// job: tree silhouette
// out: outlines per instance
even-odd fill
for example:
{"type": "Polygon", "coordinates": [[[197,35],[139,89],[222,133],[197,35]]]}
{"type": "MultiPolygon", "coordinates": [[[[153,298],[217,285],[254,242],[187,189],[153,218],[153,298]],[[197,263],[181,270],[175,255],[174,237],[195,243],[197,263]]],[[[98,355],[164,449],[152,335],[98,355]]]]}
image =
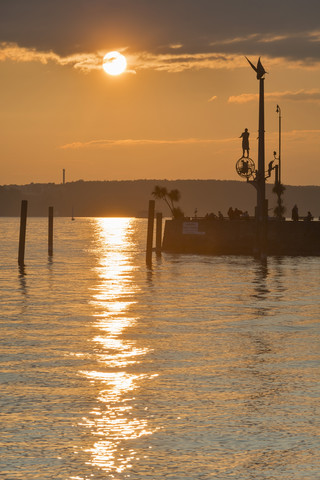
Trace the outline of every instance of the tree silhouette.
{"type": "Polygon", "coordinates": [[[171,204],[172,210],[176,207],[174,207],[174,202],[179,202],[180,198],[181,198],[181,194],[180,194],[179,190],[175,189],[172,189],[167,195],[169,199],[171,204]]]}
{"type": "Polygon", "coordinates": [[[169,191],[165,188],[167,187],[162,187],[158,185],[156,185],[153,192],[152,193],[153,197],[157,200],[164,200],[171,212],[173,218],[180,218],[184,216],[184,215],[180,208],[175,205],[176,204],[174,203],[179,201],[181,197],[179,190],[175,189],[172,190],[168,192],[169,191]]]}

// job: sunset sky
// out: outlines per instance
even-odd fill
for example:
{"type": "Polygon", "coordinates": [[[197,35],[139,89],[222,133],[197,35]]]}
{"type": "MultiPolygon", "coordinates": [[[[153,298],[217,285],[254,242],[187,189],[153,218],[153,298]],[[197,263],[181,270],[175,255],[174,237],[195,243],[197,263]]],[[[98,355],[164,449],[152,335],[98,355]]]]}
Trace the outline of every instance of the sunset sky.
{"type": "Polygon", "coordinates": [[[250,156],[257,163],[258,97],[259,84],[245,57],[256,63],[259,56],[266,70],[265,95],[266,162],[273,160],[272,152],[278,149],[278,116],[275,105],[280,104],[282,115],[282,181],[287,185],[320,185],[320,4],[318,0],[242,0],[53,0],[0,0],[0,143],[1,167],[0,184],[21,184],[33,182],[62,182],[62,168],[66,169],[66,180],[185,179],[221,179],[240,180],[234,165],[242,154],[240,134],[247,127],[250,132],[250,156]],[[127,71],[120,76],[110,76],[101,68],[104,54],[114,50],[121,52],[127,58],[127,71]]]}

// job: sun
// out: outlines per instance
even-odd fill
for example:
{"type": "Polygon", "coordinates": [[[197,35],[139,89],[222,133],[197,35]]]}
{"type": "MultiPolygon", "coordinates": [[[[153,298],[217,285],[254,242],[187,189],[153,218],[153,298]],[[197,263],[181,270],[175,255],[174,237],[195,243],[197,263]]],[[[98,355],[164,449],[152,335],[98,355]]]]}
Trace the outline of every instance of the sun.
{"type": "Polygon", "coordinates": [[[126,59],[123,55],[116,51],[113,51],[106,54],[103,59],[103,67],[104,71],[110,75],[116,76],[122,74],[126,69],[127,63],[126,59]]]}

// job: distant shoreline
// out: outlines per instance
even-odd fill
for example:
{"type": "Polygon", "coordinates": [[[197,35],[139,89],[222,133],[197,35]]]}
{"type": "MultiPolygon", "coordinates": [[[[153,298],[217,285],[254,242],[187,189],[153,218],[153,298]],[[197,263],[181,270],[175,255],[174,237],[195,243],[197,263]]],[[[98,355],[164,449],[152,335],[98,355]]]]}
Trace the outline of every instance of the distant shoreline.
{"type": "MultiPolygon", "coordinates": [[[[28,215],[38,217],[47,216],[48,206],[54,206],[55,216],[64,217],[72,216],[72,208],[76,217],[128,217],[143,218],[147,217],[148,202],[152,197],[152,191],[156,185],[164,186],[169,189],[178,189],[182,195],[179,205],[186,216],[193,216],[196,209],[199,216],[221,211],[226,217],[229,206],[248,211],[253,216],[256,203],[256,190],[244,181],[227,180],[150,180],[89,181],[80,180],[63,184],[47,183],[33,183],[25,185],[6,185],[0,186],[0,216],[9,217],[15,217],[20,215],[21,200],[28,200],[28,215]]],[[[299,186],[287,185],[283,198],[286,209],[285,216],[290,218],[293,205],[297,203],[300,216],[306,216],[309,210],[315,218],[320,216],[320,186],[299,186]]],[[[269,211],[272,212],[276,204],[276,196],[272,192],[273,184],[267,184],[266,192],[269,203],[269,211]]],[[[156,201],[156,211],[162,211],[164,216],[170,216],[170,211],[162,201],[156,201]]]]}

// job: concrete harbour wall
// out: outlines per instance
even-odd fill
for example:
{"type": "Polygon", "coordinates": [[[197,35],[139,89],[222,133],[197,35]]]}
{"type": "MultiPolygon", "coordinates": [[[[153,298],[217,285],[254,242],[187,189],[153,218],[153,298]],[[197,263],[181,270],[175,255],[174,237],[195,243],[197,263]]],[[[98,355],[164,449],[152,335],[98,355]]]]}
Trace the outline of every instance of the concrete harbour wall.
{"type": "MultiPolygon", "coordinates": [[[[168,252],[219,255],[253,255],[256,235],[256,224],[255,219],[227,220],[220,221],[218,220],[198,219],[187,221],[183,220],[167,220],[165,225],[162,250],[168,252]]],[[[320,255],[320,221],[300,221],[296,222],[271,219],[268,222],[267,245],[267,255],[320,255]]]]}

